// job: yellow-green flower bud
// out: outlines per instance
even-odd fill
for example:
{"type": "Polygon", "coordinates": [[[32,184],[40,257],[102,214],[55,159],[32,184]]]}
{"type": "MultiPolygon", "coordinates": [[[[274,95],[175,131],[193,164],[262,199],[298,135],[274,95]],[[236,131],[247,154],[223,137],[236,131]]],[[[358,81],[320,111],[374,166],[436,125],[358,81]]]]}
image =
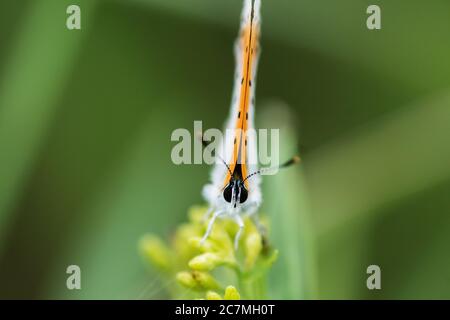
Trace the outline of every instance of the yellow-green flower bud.
{"type": "Polygon", "coordinates": [[[208,208],[204,206],[193,206],[189,209],[188,214],[189,220],[193,223],[200,223],[204,220],[206,212],[207,212],[208,208]]]}
{"type": "Polygon", "coordinates": [[[179,283],[184,286],[191,289],[196,290],[206,290],[215,289],[219,288],[219,284],[217,282],[209,273],[196,271],[189,272],[185,271],[177,273],[176,278],[179,283]]]}
{"type": "Polygon", "coordinates": [[[217,221],[215,225],[213,226],[209,239],[216,244],[216,246],[220,248],[220,251],[226,252],[230,255],[234,255],[234,250],[233,239],[230,235],[225,229],[223,224],[228,222],[226,221],[217,221]]]}
{"type": "Polygon", "coordinates": [[[220,287],[219,285],[212,275],[206,272],[192,271],[191,273],[195,281],[197,282],[199,289],[207,290],[212,289],[216,289],[220,287]]]}
{"type": "Polygon", "coordinates": [[[263,247],[262,243],[262,239],[261,236],[258,231],[256,231],[249,234],[248,235],[245,240],[245,246],[246,252],[245,265],[246,269],[249,269],[253,267],[261,252],[263,247]]]}
{"type": "Polygon", "coordinates": [[[232,286],[228,286],[225,291],[224,298],[226,300],[240,300],[240,295],[236,288],[232,286]]]}
{"type": "Polygon", "coordinates": [[[201,237],[191,237],[188,241],[190,246],[194,249],[197,250],[204,252],[209,252],[218,250],[217,249],[217,247],[211,240],[207,239],[203,242],[201,237]]]}
{"type": "Polygon", "coordinates": [[[180,260],[190,259],[193,255],[198,254],[198,250],[194,249],[189,243],[189,239],[193,237],[198,237],[203,234],[201,226],[190,223],[186,223],[178,227],[173,240],[173,248],[180,260]]]}
{"type": "Polygon", "coordinates": [[[206,300],[223,300],[223,298],[217,293],[213,291],[208,291],[206,294],[206,300]]]}
{"type": "Polygon", "coordinates": [[[165,245],[158,237],[151,235],[146,235],[140,239],[139,248],[144,258],[150,261],[152,264],[161,269],[168,270],[171,268],[171,253],[169,249],[165,245]]]}
{"type": "Polygon", "coordinates": [[[213,269],[224,262],[223,258],[217,254],[209,252],[206,252],[191,259],[188,264],[190,268],[194,269],[195,270],[205,271],[209,271],[213,269]]]}
{"type": "Polygon", "coordinates": [[[184,272],[178,272],[176,276],[177,281],[182,285],[188,288],[193,289],[197,286],[197,284],[192,275],[190,272],[182,271],[184,272]]]}

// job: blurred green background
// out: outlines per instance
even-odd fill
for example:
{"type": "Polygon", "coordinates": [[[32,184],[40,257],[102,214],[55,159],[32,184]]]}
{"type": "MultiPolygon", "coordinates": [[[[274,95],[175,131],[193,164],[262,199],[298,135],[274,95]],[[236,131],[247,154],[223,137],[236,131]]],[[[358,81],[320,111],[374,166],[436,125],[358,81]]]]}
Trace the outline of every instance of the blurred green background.
{"type": "MultiPolygon", "coordinates": [[[[136,299],[166,297],[163,285],[149,286],[159,275],[147,269],[136,251],[139,237],[149,231],[167,238],[178,223],[185,220],[187,208],[203,202],[199,191],[208,179],[208,166],[176,166],[170,161],[171,133],[175,128],[192,128],[194,120],[204,120],[204,127],[221,128],[229,108],[234,68],[232,48],[239,22],[242,0],[129,0],[117,1],[73,0],[9,0],[0,3],[0,298],[136,299]],[[69,291],[66,287],[66,266],[77,263],[82,269],[82,290],[69,291]],[[65,28],[68,4],[78,4],[82,11],[82,31],[70,31],[65,28]]],[[[257,123],[270,125],[271,115],[282,102],[290,107],[292,128],[286,130],[291,147],[299,141],[303,165],[264,180],[264,210],[272,218],[273,243],[281,252],[272,274],[271,298],[301,299],[305,298],[360,299],[450,298],[450,40],[450,2],[445,0],[422,1],[308,0],[262,0],[262,49],[257,88],[257,123]],[[377,3],[382,9],[382,30],[370,32],[366,27],[366,7],[377,3]],[[369,291],[366,287],[366,269],[372,263],[382,267],[382,290],[369,291]]]]}

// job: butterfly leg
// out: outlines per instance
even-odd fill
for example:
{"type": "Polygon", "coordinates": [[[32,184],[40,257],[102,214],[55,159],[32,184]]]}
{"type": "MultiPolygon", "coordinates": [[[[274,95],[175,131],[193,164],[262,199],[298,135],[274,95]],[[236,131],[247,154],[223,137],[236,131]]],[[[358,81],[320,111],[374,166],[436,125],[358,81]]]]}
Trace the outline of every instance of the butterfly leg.
{"type": "Polygon", "coordinates": [[[235,236],[234,241],[234,247],[236,251],[238,248],[240,238],[244,227],[244,223],[240,215],[239,214],[235,214],[235,218],[237,225],[238,223],[239,229],[235,236]]]}
{"type": "Polygon", "coordinates": [[[211,214],[214,210],[215,208],[211,206],[211,207],[208,208],[208,209],[203,216],[201,220],[202,223],[206,221],[207,221],[211,214]]]}
{"type": "Polygon", "coordinates": [[[212,230],[212,228],[217,217],[219,217],[225,211],[216,211],[213,215],[208,225],[207,230],[202,238],[200,242],[201,245],[203,245],[203,244],[209,236],[212,230]]]}
{"type": "Polygon", "coordinates": [[[265,226],[260,222],[259,216],[255,213],[251,214],[250,217],[253,223],[254,223],[258,230],[260,234],[264,237],[268,236],[267,235],[267,230],[265,226]]]}
{"type": "Polygon", "coordinates": [[[265,226],[261,223],[259,217],[257,213],[257,210],[259,206],[259,204],[255,202],[247,211],[248,216],[249,216],[256,227],[261,236],[263,240],[266,244],[268,239],[267,234],[267,230],[265,226]]]}
{"type": "Polygon", "coordinates": [[[255,203],[253,203],[249,208],[247,211],[247,215],[251,218],[252,222],[254,223],[258,230],[261,234],[266,234],[266,229],[264,225],[260,222],[259,217],[257,213],[257,210],[259,206],[259,204],[255,203]]]}

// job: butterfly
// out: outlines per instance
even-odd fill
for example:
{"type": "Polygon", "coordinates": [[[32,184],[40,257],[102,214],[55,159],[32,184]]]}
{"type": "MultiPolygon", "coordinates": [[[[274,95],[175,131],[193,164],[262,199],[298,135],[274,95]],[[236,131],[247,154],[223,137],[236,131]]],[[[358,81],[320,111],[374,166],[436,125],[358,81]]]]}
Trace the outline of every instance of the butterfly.
{"type": "MultiPolygon", "coordinates": [[[[229,117],[226,123],[226,129],[232,129],[234,134],[227,135],[223,141],[224,147],[219,149],[217,156],[221,161],[217,162],[211,174],[211,183],[205,185],[202,192],[204,197],[210,206],[206,214],[208,217],[212,214],[206,231],[202,239],[202,244],[210,234],[215,221],[218,217],[226,216],[235,220],[239,227],[234,240],[234,245],[236,249],[244,226],[242,216],[243,212],[249,215],[261,233],[265,233],[264,228],[259,221],[257,213],[262,201],[262,196],[260,188],[261,180],[261,174],[270,169],[259,169],[257,161],[257,148],[256,137],[247,133],[254,129],[255,99],[256,78],[260,49],[259,39],[261,31],[260,0],[244,0],[239,34],[234,47],[236,67],[232,102],[229,117]]],[[[299,161],[299,157],[294,157],[277,168],[286,167],[299,161]]],[[[204,146],[208,143],[202,139],[204,146]]]]}

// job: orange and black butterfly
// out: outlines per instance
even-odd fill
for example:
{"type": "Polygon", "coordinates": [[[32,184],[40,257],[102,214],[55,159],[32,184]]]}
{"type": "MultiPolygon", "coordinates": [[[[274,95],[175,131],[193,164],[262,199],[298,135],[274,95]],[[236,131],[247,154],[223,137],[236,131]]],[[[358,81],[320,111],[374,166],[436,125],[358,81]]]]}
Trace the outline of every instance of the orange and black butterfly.
{"type": "MultiPolygon", "coordinates": [[[[209,203],[210,207],[207,215],[213,214],[202,242],[209,236],[216,217],[225,216],[234,219],[240,228],[235,237],[235,246],[236,248],[244,225],[242,218],[243,213],[250,215],[256,224],[260,226],[257,216],[257,212],[262,200],[260,185],[261,179],[257,156],[256,136],[247,133],[254,132],[255,94],[257,69],[260,51],[259,41],[261,30],[261,19],[260,14],[261,0],[244,0],[240,29],[238,37],[235,43],[235,58],[236,64],[232,102],[229,118],[226,123],[226,130],[232,130],[233,134],[227,134],[217,156],[221,161],[216,164],[212,172],[211,183],[206,185],[203,190],[203,196],[209,203]]],[[[297,156],[281,166],[286,166],[298,161],[297,156]]]]}

